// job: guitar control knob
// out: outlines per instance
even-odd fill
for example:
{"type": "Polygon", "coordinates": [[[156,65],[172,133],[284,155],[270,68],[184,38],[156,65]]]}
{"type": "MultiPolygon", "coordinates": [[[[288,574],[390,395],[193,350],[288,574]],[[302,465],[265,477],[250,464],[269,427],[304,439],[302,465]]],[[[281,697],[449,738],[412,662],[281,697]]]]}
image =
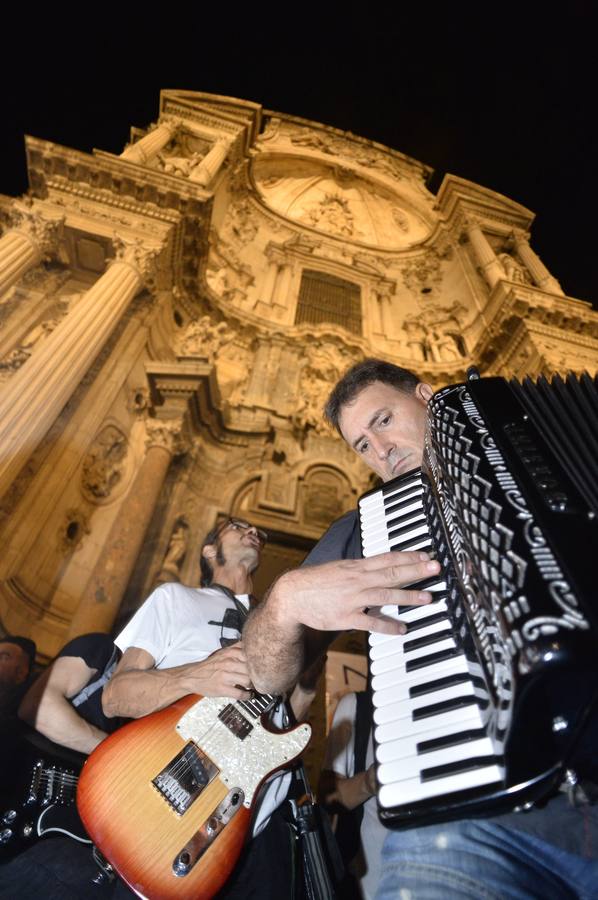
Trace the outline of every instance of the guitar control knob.
{"type": "Polygon", "coordinates": [[[0,846],[6,845],[13,836],[13,832],[11,828],[6,828],[0,831],[0,846]]]}
{"type": "Polygon", "coordinates": [[[2,825],[3,824],[8,825],[14,822],[18,814],[16,810],[11,809],[6,811],[3,815],[0,821],[2,825]]]}
{"type": "Polygon", "coordinates": [[[216,817],[211,817],[206,824],[206,831],[208,835],[212,835],[217,831],[218,825],[218,821],[216,817]]]}

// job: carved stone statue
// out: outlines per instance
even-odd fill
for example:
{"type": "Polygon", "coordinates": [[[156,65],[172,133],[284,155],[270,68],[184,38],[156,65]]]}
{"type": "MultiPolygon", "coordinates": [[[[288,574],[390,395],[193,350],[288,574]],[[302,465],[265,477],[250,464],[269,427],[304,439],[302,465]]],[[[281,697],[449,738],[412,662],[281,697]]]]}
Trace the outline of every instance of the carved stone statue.
{"type": "Polygon", "coordinates": [[[127,452],[127,439],[123,432],[113,425],[107,425],[95,439],[83,462],[82,469],[82,489],[85,495],[96,502],[106,500],[121,479],[124,468],[124,462],[127,452]]]}
{"type": "Polygon", "coordinates": [[[502,265],[507,279],[513,282],[524,284],[531,284],[531,277],[527,271],[520,262],[507,252],[503,252],[497,256],[502,265]]]}
{"type": "Polygon", "coordinates": [[[191,321],[184,333],[179,339],[177,349],[177,356],[191,356],[205,359],[212,363],[223,346],[231,342],[236,337],[235,333],[225,322],[213,323],[209,316],[205,315],[198,320],[191,321]]]}

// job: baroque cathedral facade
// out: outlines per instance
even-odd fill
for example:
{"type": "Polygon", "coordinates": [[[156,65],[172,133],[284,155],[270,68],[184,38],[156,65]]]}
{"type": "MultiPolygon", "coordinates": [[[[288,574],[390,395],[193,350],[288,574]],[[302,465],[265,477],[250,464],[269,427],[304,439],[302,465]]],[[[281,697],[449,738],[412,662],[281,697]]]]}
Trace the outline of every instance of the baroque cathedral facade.
{"type": "Polygon", "coordinates": [[[394,150],[320,124],[264,110],[257,103],[194,92],[163,91],[157,123],[144,130],[133,128],[130,143],[119,156],[96,150],[91,155],[34,138],[25,140],[30,189],[22,199],[0,197],[0,543],[0,630],[34,637],[42,661],[52,658],[68,638],[82,633],[117,628],[159,582],[199,583],[198,552],[204,535],[222,515],[240,515],[267,529],[272,536],[257,584],[259,594],[279,571],[297,564],[331,521],[350,509],[372,480],[362,464],[324,424],[321,409],[331,386],[346,367],[367,356],[379,356],[414,370],[436,388],[464,380],[467,367],[475,364],[484,375],[595,371],[598,358],[598,316],[586,302],[568,297],[529,243],[534,214],[509,198],[450,174],[435,195],[428,190],[429,167],[394,150]]]}

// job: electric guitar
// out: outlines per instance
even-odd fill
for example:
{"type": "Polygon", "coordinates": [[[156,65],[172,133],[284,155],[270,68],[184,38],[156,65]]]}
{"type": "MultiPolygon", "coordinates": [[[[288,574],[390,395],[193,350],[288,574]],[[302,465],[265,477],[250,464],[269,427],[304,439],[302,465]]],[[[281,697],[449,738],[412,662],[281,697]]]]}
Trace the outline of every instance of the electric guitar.
{"type": "Polygon", "coordinates": [[[12,787],[8,796],[4,795],[0,801],[0,861],[6,861],[33,844],[38,838],[50,832],[59,831],[83,842],[91,843],[86,835],[76,810],[75,803],[78,775],[82,762],[76,762],[77,754],[70,757],[54,754],[46,749],[40,755],[40,749],[23,739],[18,747],[11,765],[12,787]]]}
{"type": "Polygon", "coordinates": [[[245,701],[190,695],[159,711],[129,723],[105,739],[88,758],[81,773],[77,794],[78,810],[91,839],[129,887],[139,896],[156,900],[202,900],[213,897],[227,879],[239,857],[250,825],[252,809],[260,784],[272,772],[288,764],[302,753],[311,735],[310,725],[302,724],[285,732],[273,732],[262,721],[262,715],[276,703],[276,697],[258,694],[245,701]]]}

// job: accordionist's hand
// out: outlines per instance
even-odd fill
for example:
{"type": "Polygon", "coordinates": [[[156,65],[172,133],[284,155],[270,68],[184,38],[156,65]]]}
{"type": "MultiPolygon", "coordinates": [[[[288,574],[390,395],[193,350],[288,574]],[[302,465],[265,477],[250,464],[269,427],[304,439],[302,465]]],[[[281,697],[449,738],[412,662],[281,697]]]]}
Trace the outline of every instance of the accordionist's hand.
{"type": "Polygon", "coordinates": [[[420,551],[388,552],[368,559],[338,561],[298,569],[284,574],[274,585],[271,592],[278,608],[280,617],[320,631],[333,631],[354,629],[393,634],[405,633],[406,628],[402,623],[380,614],[380,608],[387,605],[422,605],[430,602],[433,596],[429,591],[409,590],[407,586],[439,573],[439,563],[429,559],[428,555],[420,551]]]}

